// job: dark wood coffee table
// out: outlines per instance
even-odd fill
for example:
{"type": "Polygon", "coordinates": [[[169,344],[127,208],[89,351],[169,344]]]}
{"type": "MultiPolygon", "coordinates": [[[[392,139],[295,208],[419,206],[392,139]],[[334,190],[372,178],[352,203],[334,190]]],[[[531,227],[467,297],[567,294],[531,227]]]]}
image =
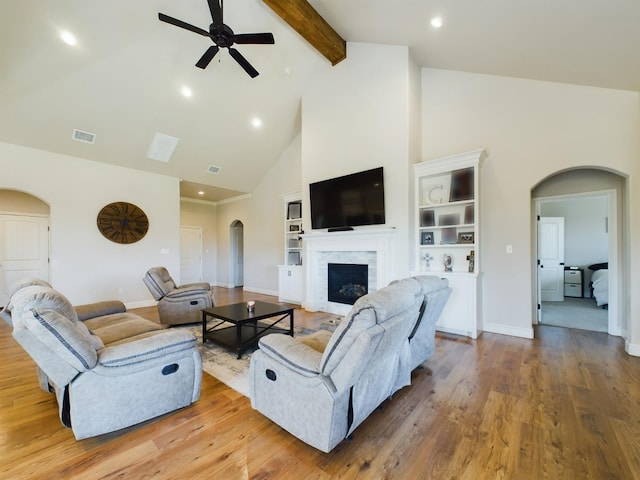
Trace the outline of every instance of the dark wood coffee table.
{"type": "Polygon", "coordinates": [[[202,311],[202,342],[211,341],[225,347],[236,351],[238,360],[247,348],[257,345],[259,338],[270,333],[283,333],[293,336],[294,324],[294,308],[283,304],[271,304],[266,302],[256,301],[253,311],[249,311],[246,303],[241,303],[204,309],[202,311]],[[288,316],[289,322],[288,329],[279,327],[280,322],[284,321],[288,316]],[[217,321],[214,325],[207,327],[209,317],[217,321]],[[259,322],[259,320],[272,319],[278,317],[268,322],[259,322]],[[220,327],[225,323],[233,324],[226,327],[220,327]]]}

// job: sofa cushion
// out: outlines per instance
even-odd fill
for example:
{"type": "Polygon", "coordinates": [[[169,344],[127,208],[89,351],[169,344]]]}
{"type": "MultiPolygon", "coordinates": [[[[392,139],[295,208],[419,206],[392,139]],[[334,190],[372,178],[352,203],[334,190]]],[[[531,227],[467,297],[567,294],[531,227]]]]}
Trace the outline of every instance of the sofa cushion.
{"type": "Polygon", "coordinates": [[[156,323],[128,312],[122,312],[86,320],[82,322],[91,332],[99,337],[106,346],[141,334],[164,329],[156,323]]]}
{"type": "Polygon", "coordinates": [[[322,370],[324,374],[330,374],[341,361],[361,333],[376,324],[383,323],[388,319],[414,306],[416,302],[416,294],[420,288],[417,282],[392,284],[359,298],[347,316],[341,322],[328,343],[323,355],[322,370]]]}
{"type": "Polygon", "coordinates": [[[23,312],[22,318],[25,326],[56,354],[80,372],[93,368],[97,362],[97,353],[88,330],[79,326],[53,309],[41,308],[35,308],[27,312],[23,312]]]}
{"type": "Polygon", "coordinates": [[[176,288],[176,285],[166,268],[160,266],[149,269],[142,281],[146,284],[155,300],[160,300],[168,293],[176,288]]]}
{"type": "Polygon", "coordinates": [[[12,298],[13,307],[15,315],[12,315],[15,323],[22,321],[24,312],[27,312],[33,308],[54,310],[69,320],[74,324],[78,321],[77,314],[73,306],[65,296],[50,287],[35,285],[23,288],[14,294],[12,298]]]}
{"type": "Polygon", "coordinates": [[[35,286],[50,287],[50,286],[46,281],[36,278],[24,278],[26,279],[21,279],[13,283],[10,287],[7,293],[9,297],[9,300],[5,308],[0,311],[0,316],[11,326],[13,325],[11,316],[13,308],[13,304],[11,300],[16,293],[24,288],[31,286],[35,286]]]}

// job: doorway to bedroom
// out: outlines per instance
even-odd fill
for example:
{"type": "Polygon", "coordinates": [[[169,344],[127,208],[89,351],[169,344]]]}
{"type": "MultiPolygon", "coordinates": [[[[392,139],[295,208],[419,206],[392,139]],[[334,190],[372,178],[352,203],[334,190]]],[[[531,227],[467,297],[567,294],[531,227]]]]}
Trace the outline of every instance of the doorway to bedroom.
{"type": "Polygon", "coordinates": [[[611,261],[614,271],[618,256],[617,247],[617,196],[615,190],[598,191],[535,198],[536,225],[537,281],[538,314],[537,319],[539,324],[581,329],[619,335],[616,319],[617,310],[616,297],[617,285],[614,277],[612,283],[609,265],[611,261]]]}

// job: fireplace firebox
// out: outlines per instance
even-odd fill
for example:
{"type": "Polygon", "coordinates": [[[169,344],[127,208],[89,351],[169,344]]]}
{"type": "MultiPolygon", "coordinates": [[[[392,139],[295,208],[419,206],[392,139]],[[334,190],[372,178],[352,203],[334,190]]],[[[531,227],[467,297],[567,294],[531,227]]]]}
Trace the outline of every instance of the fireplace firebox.
{"type": "Polygon", "coordinates": [[[345,304],[353,305],[358,298],[368,293],[368,265],[364,264],[356,264],[328,263],[328,301],[345,304]]]}

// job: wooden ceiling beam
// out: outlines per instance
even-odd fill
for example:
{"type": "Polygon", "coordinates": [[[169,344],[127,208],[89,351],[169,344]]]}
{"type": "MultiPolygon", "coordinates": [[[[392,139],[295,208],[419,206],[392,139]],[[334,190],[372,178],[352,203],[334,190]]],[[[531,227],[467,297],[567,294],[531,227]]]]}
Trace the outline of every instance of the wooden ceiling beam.
{"type": "Polygon", "coordinates": [[[346,42],[324,19],[306,0],[263,0],[271,9],[304,38],[317,50],[330,61],[333,66],[346,58],[346,42]]]}

